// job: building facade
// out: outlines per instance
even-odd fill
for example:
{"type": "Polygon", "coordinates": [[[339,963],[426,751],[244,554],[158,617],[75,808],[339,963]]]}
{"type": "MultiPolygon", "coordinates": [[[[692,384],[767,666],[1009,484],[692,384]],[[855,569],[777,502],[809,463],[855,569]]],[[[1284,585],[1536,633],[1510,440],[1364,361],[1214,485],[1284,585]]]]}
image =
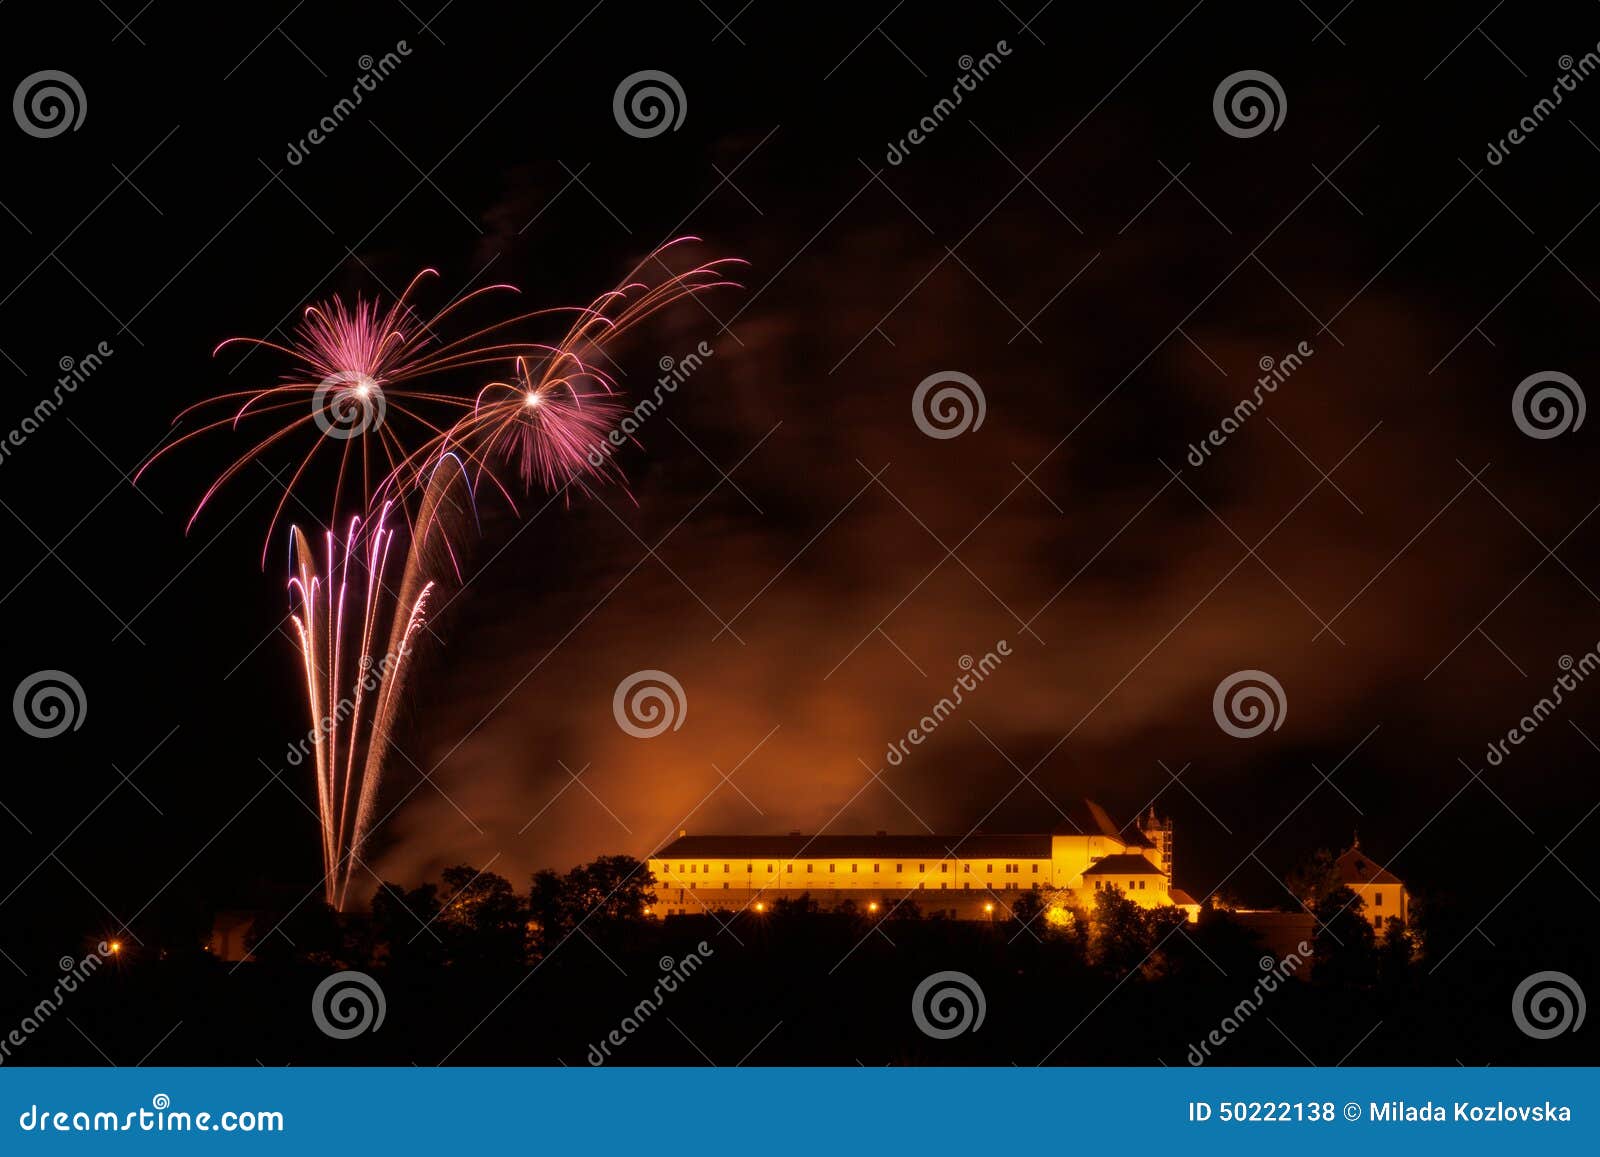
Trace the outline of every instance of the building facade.
{"type": "Polygon", "coordinates": [[[1362,914],[1381,930],[1390,918],[1398,919],[1404,925],[1410,925],[1409,897],[1401,880],[1362,850],[1358,835],[1350,847],[1337,858],[1335,868],[1340,882],[1351,889],[1363,902],[1362,914]]]}
{"type": "Polygon", "coordinates": [[[1095,892],[1114,889],[1145,908],[1180,906],[1196,919],[1199,905],[1171,885],[1172,824],[1153,812],[1120,832],[1100,806],[1087,799],[1079,816],[1067,816],[1056,831],[1036,834],[943,836],[892,835],[881,831],[872,835],[691,835],[685,831],[647,860],[658,898],[651,914],[661,918],[712,911],[765,910],[779,900],[807,896],[825,909],[850,903],[863,912],[887,912],[910,900],[922,914],[981,920],[1007,918],[1020,894],[1037,890],[1072,891],[1078,907],[1093,907],[1095,892]]]}

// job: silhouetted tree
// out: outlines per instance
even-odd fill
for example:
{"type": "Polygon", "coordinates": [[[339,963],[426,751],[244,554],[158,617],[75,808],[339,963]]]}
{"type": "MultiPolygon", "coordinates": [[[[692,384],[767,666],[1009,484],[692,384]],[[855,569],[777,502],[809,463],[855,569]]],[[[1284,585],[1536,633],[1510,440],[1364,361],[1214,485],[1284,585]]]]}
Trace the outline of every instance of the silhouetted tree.
{"type": "Polygon", "coordinates": [[[498,875],[463,865],[446,869],[442,875],[443,906],[433,927],[439,929],[449,958],[456,963],[515,963],[523,958],[525,910],[508,880],[498,875]]]}
{"type": "Polygon", "coordinates": [[[408,892],[397,884],[385,882],[377,890],[371,904],[370,924],[374,954],[396,965],[436,965],[444,959],[441,933],[433,923],[438,917],[440,908],[436,886],[428,883],[408,892]]]}
{"type": "Polygon", "coordinates": [[[1326,849],[1318,849],[1311,857],[1288,873],[1285,882],[1290,890],[1309,910],[1314,910],[1325,897],[1342,886],[1336,866],[1336,858],[1332,852],[1326,849]]]}
{"type": "Polygon", "coordinates": [[[568,873],[565,883],[571,905],[577,910],[575,919],[594,921],[644,920],[644,909],[656,903],[652,875],[640,861],[626,854],[601,857],[568,873]]]}
{"type": "Polygon", "coordinates": [[[1329,987],[1358,987],[1371,984],[1376,978],[1376,959],[1373,928],[1363,913],[1364,903],[1349,887],[1340,886],[1326,893],[1313,908],[1317,926],[1313,942],[1315,961],[1313,978],[1316,983],[1329,987]]]}
{"type": "Polygon", "coordinates": [[[1114,888],[1107,888],[1096,893],[1096,907],[1091,919],[1091,950],[1095,964],[1119,977],[1138,967],[1147,960],[1155,943],[1151,923],[1145,910],[1114,888]]]}

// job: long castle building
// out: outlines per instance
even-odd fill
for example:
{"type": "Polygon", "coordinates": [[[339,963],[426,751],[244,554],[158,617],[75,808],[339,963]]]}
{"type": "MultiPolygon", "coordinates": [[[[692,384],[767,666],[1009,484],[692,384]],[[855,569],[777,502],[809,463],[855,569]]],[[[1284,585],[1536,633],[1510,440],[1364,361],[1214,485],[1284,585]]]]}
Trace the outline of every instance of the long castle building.
{"type": "Polygon", "coordinates": [[[1100,805],[1086,799],[1080,817],[1068,816],[1055,831],[1040,834],[943,836],[893,835],[881,831],[871,835],[690,835],[686,830],[648,859],[658,900],[651,914],[660,918],[711,911],[765,910],[779,900],[808,896],[826,909],[850,902],[863,912],[886,912],[909,900],[924,915],[978,920],[1007,918],[1020,894],[1036,890],[1071,890],[1079,907],[1093,907],[1095,892],[1114,889],[1145,908],[1177,906],[1196,919],[1200,908],[1188,894],[1172,886],[1173,836],[1171,820],[1158,818],[1152,808],[1144,818],[1120,832],[1100,805]]]}

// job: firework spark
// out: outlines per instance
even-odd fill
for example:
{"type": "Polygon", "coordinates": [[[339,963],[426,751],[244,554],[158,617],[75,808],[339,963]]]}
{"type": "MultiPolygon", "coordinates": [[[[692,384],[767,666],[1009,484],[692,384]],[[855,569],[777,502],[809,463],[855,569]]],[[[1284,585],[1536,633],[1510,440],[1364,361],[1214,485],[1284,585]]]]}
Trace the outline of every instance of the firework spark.
{"type": "Polygon", "coordinates": [[[413,482],[425,476],[411,450],[419,442],[430,442],[437,454],[452,424],[471,409],[486,366],[540,353],[546,347],[531,341],[505,340],[505,330],[560,310],[540,310],[507,316],[446,342],[440,335],[457,310],[483,296],[519,292],[515,286],[501,283],[472,290],[427,318],[409,300],[420,283],[437,272],[427,268],[417,274],[398,298],[386,306],[359,297],[350,305],[337,295],[306,310],[288,344],[244,337],[226,339],[213,353],[240,343],[285,354],[294,363],[278,384],[216,395],[182,411],[175,420],[201,415],[203,424],[169,443],[140,468],[135,480],[158,459],[197,437],[222,428],[240,429],[246,422],[271,419],[279,424],[226,467],[201,496],[185,529],[191,528],[214,495],[272,448],[297,438],[310,440],[293,465],[267,528],[267,544],[286,506],[319,453],[330,451],[338,458],[330,509],[340,511],[348,487],[358,489],[361,508],[370,510],[381,504],[381,481],[409,464],[413,482]],[[436,378],[457,380],[457,388],[429,388],[419,383],[436,378]]]}
{"type": "Polygon", "coordinates": [[[433,582],[391,597],[384,580],[397,532],[385,526],[389,508],[385,505],[369,528],[354,516],[343,538],[327,531],[321,567],[311,540],[297,527],[291,528],[291,615],[299,641],[311,727],[322,842],[325,899],[340,908],[367,833],[398,694],[415,635],[422,626],[433,582]],[[378,651],[380,631],[386,646],[378,651]]]}

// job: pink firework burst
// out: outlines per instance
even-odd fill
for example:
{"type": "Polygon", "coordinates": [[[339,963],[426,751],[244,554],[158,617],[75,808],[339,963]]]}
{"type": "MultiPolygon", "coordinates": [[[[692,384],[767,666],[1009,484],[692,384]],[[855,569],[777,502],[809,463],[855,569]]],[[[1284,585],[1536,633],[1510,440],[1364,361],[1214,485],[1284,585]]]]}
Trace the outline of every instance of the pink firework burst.
{"type": "Polygon", "coordinates": [[[361,506],[369,509],[386,483],[401,477],[415,483],[421,475],[414,449],[445,437],[453,423],[474,407],[476,369],[522,355],[538,355],[546,348],[538,343],[498,339],[507,328],[554,311],[542,310],[507,316],[447,341],[439,335],[462,307],[485,295],[520,292],[513,285],[497,284],[471,291],[426,318],[409,300],[421,281],[437,272],[427,268],[416,275],[398,298],[386,305],[359,297],[350,305],[337,295],[306,309],[287,344],[247,337],[226,339],[213,353],[240,343],[284,354],[293,363],[278,384],[216,395],[184,410],[177,418],[227,411],[168,444],[140,468],[135,480],[161,456],[210,431],[272,421],[278,424],[223,470],[205,491],[189,520],[189,528],[222,487],[272,449],[295,439],[304,439],[267,528],[267,542],[299,484],[320,454],[337,458],[330,511],[338,511],[347,487],[358,489],[361,506]],[[439,377],[440,389],[420,384],[439,377]]]}

